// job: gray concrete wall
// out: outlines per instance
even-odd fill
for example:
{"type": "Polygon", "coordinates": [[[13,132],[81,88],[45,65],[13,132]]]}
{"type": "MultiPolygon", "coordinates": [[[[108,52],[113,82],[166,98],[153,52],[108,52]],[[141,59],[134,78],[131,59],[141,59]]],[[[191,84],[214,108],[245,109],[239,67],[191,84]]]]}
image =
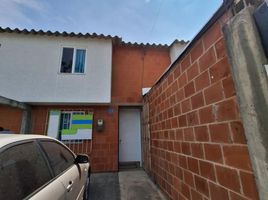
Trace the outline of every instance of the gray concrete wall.
{"type": "Polygon", "coordinates": [[[252,17],[253,8],[247,8],[235,16],[223,29],[229,56],[229,60],[234,80],[240,108],[240,112],[244,126],[255,176],[261,200],[268,200],[268,79],[263,65],[268,62],[265,56],[256,27],[255,23],[252,17]]]}

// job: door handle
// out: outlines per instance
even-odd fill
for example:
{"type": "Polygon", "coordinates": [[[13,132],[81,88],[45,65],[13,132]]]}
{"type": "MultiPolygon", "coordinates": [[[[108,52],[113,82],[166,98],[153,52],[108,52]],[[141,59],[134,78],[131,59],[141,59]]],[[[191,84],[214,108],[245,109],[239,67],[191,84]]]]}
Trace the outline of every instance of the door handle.
{"type": "Polygon", "coordinates": [[[67,189],[67,192],[70,192],[72,189],[73,181],[69,181],[69,184],[66,189],[67,189]]]}

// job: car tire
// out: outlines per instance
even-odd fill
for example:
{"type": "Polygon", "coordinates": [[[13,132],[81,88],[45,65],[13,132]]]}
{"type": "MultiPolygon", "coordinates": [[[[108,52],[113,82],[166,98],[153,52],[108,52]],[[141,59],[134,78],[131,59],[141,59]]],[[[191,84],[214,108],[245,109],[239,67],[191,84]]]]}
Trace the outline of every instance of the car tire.
{"type": "Polygon", "coordinates": [[[90,184],[90,178],[88,177],[87,179],[84,187],[85,189],[84,188],[83,200],[89,200],[89,196],[90,184]]]}

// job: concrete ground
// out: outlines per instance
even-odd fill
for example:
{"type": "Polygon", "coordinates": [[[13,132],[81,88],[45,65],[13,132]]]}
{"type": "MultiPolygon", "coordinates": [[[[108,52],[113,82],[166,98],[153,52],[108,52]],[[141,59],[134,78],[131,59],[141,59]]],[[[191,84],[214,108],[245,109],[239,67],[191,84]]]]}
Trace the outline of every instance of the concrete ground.
{"type": "Polygon", "coordinates": [[[90,200],[165,200],[165,198],[155,185],[149,178],[146,173],[142,170],[128,170],[126,171],[122,171],[118,173],[100,173],[91,175],[90,194],[90,200]]]}

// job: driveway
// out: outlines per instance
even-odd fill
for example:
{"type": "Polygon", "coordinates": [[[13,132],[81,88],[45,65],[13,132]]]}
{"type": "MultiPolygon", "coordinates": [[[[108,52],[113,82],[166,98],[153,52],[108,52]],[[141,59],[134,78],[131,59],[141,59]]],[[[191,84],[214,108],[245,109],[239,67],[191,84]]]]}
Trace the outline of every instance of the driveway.
{"type": "Polygon", "coordinates": [[[118,173],[99,173],[91,175],[90,194],[90,200],[166,200],[160,191],[155,185],[149,178],[146,173],[142,170],[129,170],[127,171],[122,171],[118,173]]]}

